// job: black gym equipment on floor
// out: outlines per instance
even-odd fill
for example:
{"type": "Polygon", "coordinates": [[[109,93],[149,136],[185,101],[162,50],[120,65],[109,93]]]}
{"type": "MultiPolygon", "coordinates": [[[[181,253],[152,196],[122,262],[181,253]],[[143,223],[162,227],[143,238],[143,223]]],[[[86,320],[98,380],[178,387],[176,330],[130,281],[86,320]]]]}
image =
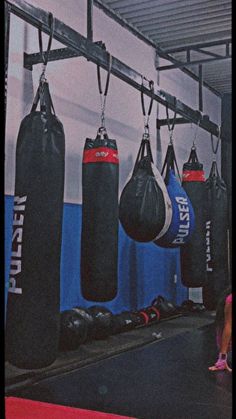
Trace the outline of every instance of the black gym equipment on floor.
{"type": "Polygon", "coordinates": [[[232,419],[232,374],[225,372],[212,373],[208,371],[208,366],[214,363],[216,355],[215,333],[214,318],[211,312],[193,314],[176,318],[139,329],[112,336],[104,341],[82,345],[77,351],[63,355],[60,361],[52,367],[36,372],[27,372],[8,366],[6,370],[6,395],[19,397],[77,407],[132,416],[141,419],[200,419],[232,419]]]}

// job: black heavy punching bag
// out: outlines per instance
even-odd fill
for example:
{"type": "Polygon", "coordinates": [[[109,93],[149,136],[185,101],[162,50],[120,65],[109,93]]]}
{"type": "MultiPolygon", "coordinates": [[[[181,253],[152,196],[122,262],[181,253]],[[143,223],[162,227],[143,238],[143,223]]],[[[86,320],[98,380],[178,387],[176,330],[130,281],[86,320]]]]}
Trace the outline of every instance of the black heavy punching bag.
{"type": "Polygon", "coordinates": [[[210,310],[216,309],[217,302],[222,292],[229,284],[228,259],[228,238],[227,234],[228,222],[228,215],[227,192],[225,183],[219,174],[217,167],[216,161],[213,161],[209,177],[206,181],[207,201],[206,241],[206,274],[207,276],[205,284],[203,286],[203,302],[206,308],[210,310]]]}
{"type": "Polygon", "coordinates": [[[81,282],[82,294],[87,300],[101,302],[112,300],[116,296],[117,290],[118,237],[118,187],[119,165],[117,146],[115,139],[109,139],[105,130],[99,131],[95,140],[87,138],[84,147],[82,171],[82,224],[81,247],[81,282]]]}
{"type": "Polygon", "coordinates": [[[191,150],[188,162],[184,163],[183,168],[182,185],[192,203],[195,215],[195,229],[188,243],[181,247],[181,276],[183,285],[187,287],[200,287],[205,283],[206,277],[206,238],[205,234],[206,212],[206,200],[205,177],[202,164],[198,160],[198,159],[195,147],[194,145],[191,150]]]}
{"type": "Polygon", "coordinates": [[[6,323],[6,357],[9,362],[21,368],[32,369],[41,368],[49,365],[56,360],[59,335],[60,305],[60,263],[62,228],[64,179],[65,140],[63,126],[55,114],[47,82],[40,82],[31,112],[22,121],[18,136],[16,150],[16,170],[11,261],[6,323]],[[36,110],[39,101],[41,110],[36,110]]]}

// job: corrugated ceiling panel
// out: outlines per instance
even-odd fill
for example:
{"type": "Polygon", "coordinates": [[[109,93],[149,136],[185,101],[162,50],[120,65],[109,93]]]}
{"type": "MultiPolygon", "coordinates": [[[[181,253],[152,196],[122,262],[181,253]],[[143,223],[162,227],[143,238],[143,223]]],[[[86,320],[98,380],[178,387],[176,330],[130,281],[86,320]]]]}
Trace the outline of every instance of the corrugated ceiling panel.
{"type": "MultiPolygon", "coordinates": [[[[113,11],[139,30],[143,35],[155,42],[158,47],[167,52],[171,51],[171,56],[183,62],[186,60],[186,53],[173,52],[176,48],[192,46],[200,44],[203,49],[206,42],[214,42],[231,39],[232,21],[232,4],[231,0],[101,0],[101,2],[110,7],[113,11]]],[[[203,69],[204,80],[220,93],[228,93],[231,88],[231,60],[229,59],[216,61],[204,64],[203,69]]],[[[225,55],[225,46],[211,47],[204,50],[217,54],[225,55]]],[[[195,52],[191,51],[191,59],[195,60],[209,58],[206,54],[199,52],[195,52]]],[[[194,73],[198,74],[198,68],[194,66],[190,68],[194,73]]]]}

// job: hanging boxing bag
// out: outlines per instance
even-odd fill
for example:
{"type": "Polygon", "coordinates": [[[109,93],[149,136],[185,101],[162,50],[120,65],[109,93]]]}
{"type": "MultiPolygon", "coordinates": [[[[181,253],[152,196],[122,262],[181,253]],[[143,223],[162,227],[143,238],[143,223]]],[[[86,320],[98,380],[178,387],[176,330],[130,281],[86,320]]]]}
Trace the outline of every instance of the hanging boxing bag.
{"type": "Polygon", "coordinates": [[[59,335],[60,305],[60,263],[62,228],[64,179],[65,141],[63,126],[56,116],[50,95],[48,83],[41,80],[30,114],[25,117],[21,124],[17,140],[16,153],[16,169],[11,262],[6,322],[6,357],[8,361],[19,368],[34,369],[48,366],[56,359],[59,335]],[[41,110],[36,110],[39,101],[41,110]]]}
{"type": "Polygon", "coordinates": [[[112,300],[116,296],[117,290],[117,272],[118,250],[118,192],[119,162],[116,141],[108,138],[106,131],[102,134],[99,129],[96,139],[86,139],[83,156],[82,175],[82,224],[81,247],[81,287],[83,295],[87,300],[101,302],[112,300]]]}
{"type": "Polygon", "coordinates": [[[228,235],[227,237],[228,220],[227,213],[228,215],[227,191],[225,183],[219,174],[216,161],[213,161],[209,177],[206,181],[207,205],[206,238],[206,281],[203,286],[203,303],[207,309],[212,310],[216,309],[217,302],[223,290],[226,289],[229,284],[228,259],[228,235]]]}
{"type": "Polygon", "coordinates": [[[173,145],[172,141],[168,146],[167,152],[162,171],[162,175],[166,169],[165,182],[172,206],[172,218],[168,229],[165,234],[156,238],[154,242],[158,246],[171,248],[181,246],[188,242],[193,232],[195,223],[194,220],[194,212],[189,198],[177,179],[175,173],[175,166],[178,171],[178,168],[173,145]]]}
{"type": "Polygon", "coordinates": [[[153,164],[153,161],[149,138],[149,134],[144,134],[141,143],[136,160],[134,168],[120,196],[119,209],[119,219],[127,235],[138,242],[147,242],[151,241],[159,234],[166,231],[170,222],[172,213],[172,209],[170,201],[164,182],[157,169],[153,164]]]}
{"type": "Polygon", "coordinates": [[[205,234],[206,212],[206,201],[205,178],[203,166],[198,160],[198,159],[195,147],[194,145],[191,150],[188,162],[184,163],[183,167],[182,184],[183,187],[190,199],[195,213],[195,229],[191,238],[187,245],[181,248],[181,277],[183,285],[187,287],[200,287],[205,283],[206,275],[206,238],[205,234]]]}

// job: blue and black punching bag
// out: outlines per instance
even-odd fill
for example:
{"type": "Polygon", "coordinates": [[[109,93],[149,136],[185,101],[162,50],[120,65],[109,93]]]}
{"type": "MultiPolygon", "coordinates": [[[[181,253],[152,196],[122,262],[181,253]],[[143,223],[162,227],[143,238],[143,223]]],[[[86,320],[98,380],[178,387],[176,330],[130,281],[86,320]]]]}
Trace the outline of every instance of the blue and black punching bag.
{"type": "Polygon", "coordinates": [[[206,183],[207,205],[206,238],[206,281],[203,287],[203,302],[206,308],[210,310],[215,310],[219,298],[221,294],[229,285],[228,246],[228,236],[227,232],[228,226],[228,204],[226,184],[219,174],[216,161],[213,161],[210,173],[206,183]]]}
{"type": "Polygon", "coordinates": [[[53,363],[57,355],[59,335],[60,307],[60,265],[63,207],[64,181],[65,141],[63,126],[55,114],[47,81],[41,81],[30,113],[22,120],[17,140],[16,153],[16,168],[13,225],[12,246],[9,287],[7,303],[6,328],[6,359],[18,368],[33,369],[45,367],[53,363]],[[35,110],[40,102],[40,110],[35,110]]]}
{"type": "Polygon", "coordinates": [[[191,150],[188,162],[184,163],[183,167],[182,182],[183,187],[190,199],[195,213],[195,229],[191,238],[187,245],[181,248],[181,279],[184,286],[189,287],[201,287],[205,283],[206,277],[206,232],[205,228],[206,224],[206,199],[205,176],[202,164],[199,162],[195,146],[193,146],[191,150]]]}
{"type": "Polygon", "coordinates": [[[117,295],[118,235],[118,197],[119,163],[116,140],[108,138],[106,131],[101,132],[99,129],[96,139],[86,139],[83,156],[82,173],[82,222],[81,245],[81,286],[83,297],[90,301],[102,302],[111,300],[117,295]]]}
{"type": "Polygon", "coordinates": [[[172,141],[168,146],[165,160],[162,171],[162,176],[165,171],[165,183],[172,207],[172,217],[168,228],[164,235],[157,237],[154,241],[155,244],[162,247],[171,248],[182,246],[186,243],[188,243],[194,230],[195,222],[195,218],[194,213],[190,199],[181,185],[175,174],[175,169],[178,169],[173,145],[172,141]]]}

